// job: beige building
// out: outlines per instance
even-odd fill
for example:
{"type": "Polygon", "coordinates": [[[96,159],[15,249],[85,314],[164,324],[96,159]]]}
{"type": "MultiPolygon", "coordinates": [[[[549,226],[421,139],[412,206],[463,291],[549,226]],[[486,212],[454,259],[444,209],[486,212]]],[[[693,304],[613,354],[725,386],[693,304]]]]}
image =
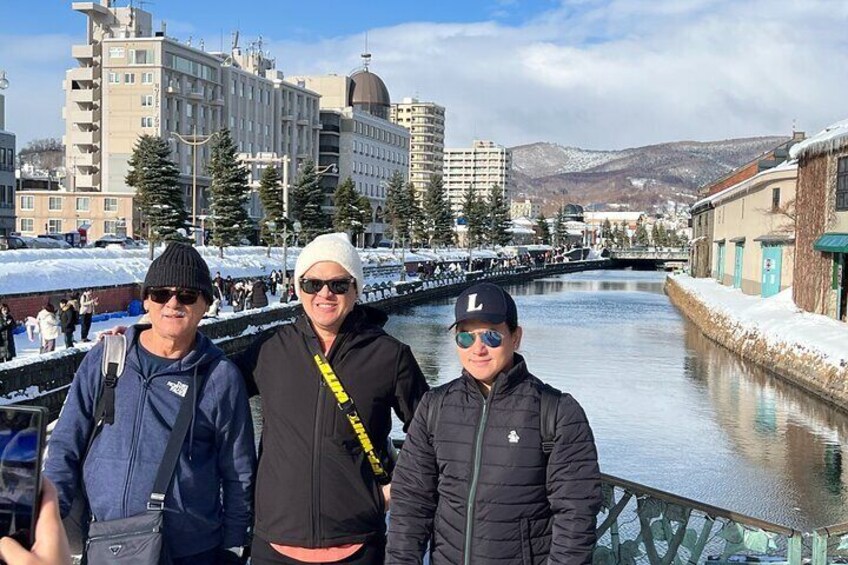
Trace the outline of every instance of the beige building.
{"type": "Polygon", "coordinates": [[[93,241],[106,234],[119,234],[141,238],[146,235],[137,229],[140,224],[137,212],[133,207],[133,193],[78,192],[73,194],[65,192],[42,190],[17,191],[19,208],[18,221],[18,228],[21,234],[31,236],[46,233],[65,233],[75,231],[84,226],[88,227],[87,232],[88,240],[93,241]]]}
{"type": "Polygon", "coordinates": [[[713,214],[713,244],[714,248],[712,269],[713,277],[723,284],[741,289],[744,293],[766,297],[774,295],[793,284],[795,224],[792,216],[799,168],[795,164],[779,166],[759,173],[712,196],[713,214]]]}
{"type": "Polygon", "coordinates": [[[511,218],[520,218],[537,219],[541,214],[541,204],[528,198],[523,201],[512,200],[510,204],[510,212],[511,218]]]}
{"type": "MultiPolygon", "coordinates": [[[[66,123],[65,143],[68,178],[64,190],[52,197],[69,198],[64,221],[73,222],[75,192],[134,193],[125,183],[129,159],[139,135],[149,134],[173,139],[173,159],[179,169],[187,208],[201,216],[207,214],[209,177],[205,174],[211,146],[209,142],[197,148],[197,192],[193,194],[194,154],[190,145],[176,139],[175,133],[200,142],[223,128],[229,128],[240,153],[247,155],[266,154],[289,157],[294,167],[308,159],[317,160],[320,126],[318,94],[286,82],[259,42],[242,51],[235,38],[230,53],[215,53],[168,38],[164,25],[161,31],[153,31],[151,14],[136,7],[113,7],[110,0],[95,2],[74,2],[73,9],[88,16],[86,44],[73,46],[72,52],[80,67],[67,71],[64,83],[66,102],[63,112],[66,123]]],[[[94,237],[102,235],[95,224],[94,237]]],[[[35,211],[41,216],[46,216],[44,209],[35,211]]]]}
{"type": "Polygon", "coordinates": [[[471,187],[481,198],[488,199],[493,186],[497,185],[504,190],[504,199],[508,202],[513,191],[512,166],[512,154],[510,149],[496,144],[491,141],[475,140],[470,148],[445,148],[444,161],[444,184],[454,217],[460,215],[467,190],[471,187]]]}
{"type": "Polygon", "coordinates": [[[409,130],[411,135],[410,145],[409,180],[414,186],[419,198],[423,198],[427,185],[433,175],[443,176],[444,156],[445,108],[432,102],[421,102],[414,98],[404,98],[401,103],[393,104],[391,108],[391,120],[409,130]]]}

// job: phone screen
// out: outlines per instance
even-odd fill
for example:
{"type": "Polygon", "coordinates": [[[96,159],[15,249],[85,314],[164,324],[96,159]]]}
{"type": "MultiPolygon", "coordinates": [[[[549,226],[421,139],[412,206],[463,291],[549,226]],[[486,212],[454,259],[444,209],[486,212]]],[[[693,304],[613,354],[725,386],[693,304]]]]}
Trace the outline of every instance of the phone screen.
{"type": "Polygon", "coordinates": [[[0,536],[11,535],[25,546],[31,546],[35,516],[40,488],[40,466],[43,429],[43,411],[37,408],[19,407],[0,407],[0,536]]]}

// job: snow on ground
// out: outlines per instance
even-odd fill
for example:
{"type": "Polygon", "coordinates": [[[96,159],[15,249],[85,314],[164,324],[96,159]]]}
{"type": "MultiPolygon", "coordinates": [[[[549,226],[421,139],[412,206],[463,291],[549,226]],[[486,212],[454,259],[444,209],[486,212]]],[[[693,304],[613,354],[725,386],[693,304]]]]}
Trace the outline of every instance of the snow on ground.
{"type": "Polygon", "coordinates": [[[760,297],[743,294],[740,290],[719,284],[712,278],[693,278],[687,275],[678,275],[673,278],[686,291],[697,296],[709,308],[737,323],[739,332],[755,332],[770,344],[780,349],[789,348],[806,353],[814,353],[820,355],[823,361],[836,367],[845,367],[848,363],[848,325],[828,317],[802,311],[794,304],[791,287],[774,296],[764,299],[760,297]]]}
{"type": "MultiPolygon", "coordinates": [[[[0,252],[0,296],[36,292],[48,292],[74,288],[101,287],[142,282],[150,263],[147,249],[124,249],[116,248],[104,248],[12,250],[0,252]]],[[[217,247],[198,247],[213,275],[219,270],[224,277],[240,278],[267,275],[282,266],[283,253],[281,248],[272,248],[270,258],[265,247],[234,247],[224,249],[224,258],[219,258],[217,247]]],[[[468,249],[451,249],[447,250],[405,250],[406,262],[436,260],[454,261],[468,259],[468,249]]],[[[400,266],[401,249],[366,249],[360,251],[365,269],[383,266],[400,266]]],[[[293,271],[300,248],[289,248],[287,258],[288,268],[293,271]]],[[[491,250],[474,250],[474,258],[496,257],[497,253],[491,250]]],[[[154,252],[157,257],[164,249],[160,247],[154,252]]]]}

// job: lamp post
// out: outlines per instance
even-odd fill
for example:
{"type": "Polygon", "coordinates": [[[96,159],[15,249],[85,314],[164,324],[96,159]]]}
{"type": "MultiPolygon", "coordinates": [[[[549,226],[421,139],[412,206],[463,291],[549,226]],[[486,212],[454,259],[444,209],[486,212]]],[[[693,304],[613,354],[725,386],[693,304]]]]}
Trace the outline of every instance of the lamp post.
{"type": "Polygon", "coordinates": [[[192,147],[192,226],[195,236],[195,246],[201,243],[198,239],[198,233],[196,229],[197,219],[197,148],[207,143],[213,138],[215,134],[197,136],[197,124],[195,123],[193,127],[193,134],[189,137],[185,137],[176,132],[172,132],[172,136],[178,140],[192,147]]]}

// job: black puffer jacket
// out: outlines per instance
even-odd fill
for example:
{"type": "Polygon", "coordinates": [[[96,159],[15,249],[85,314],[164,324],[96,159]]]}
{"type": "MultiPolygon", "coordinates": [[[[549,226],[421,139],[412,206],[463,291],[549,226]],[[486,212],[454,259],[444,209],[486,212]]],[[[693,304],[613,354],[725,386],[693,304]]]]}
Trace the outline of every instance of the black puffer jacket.
{"type": "MultiPolygon", "coordinates": [[[[261,393],[264,423],[256,491],[256,535],[267,542],[310,548],[330,547],[364,541],[385,531],[385,514],[383,498],[370,466],[348,422],[338,408],[334,396],[322,382],[305,340],[317,341],[306,317],[302,315],[295,323],[284,326],[266,339],[255,344],[238,363],[253,393],[261,393]]],[[[327,356],[328,360],[354,402],[377,451],[384,455],[393,410],[407,427],[421,398],[428,389],[427,383],[409,347],[386,334],[381,327],[386,322],[386,315],[371,307],[356,306],[346,319],[327,356]]]]}
{"type": "Polygon", "coordinates": [[[601,499],[599,470],[593,436],[581,406],[568,394],[562,395],[557,410],[556,442],[547,465],[541,447],[540,424],[541,381],[529,373],[522,358],[517,354],[512,371],[498,376],[487,399],[483,396],[473,378],[466,374],[447,384],[438,421],[429,434],[427,419],[432,394],[425,395],[413,421],[394,474],[386,564],[420,564],[428,540],[432,536],[432,565],[591,564],[596,518],[601,499]]]}

